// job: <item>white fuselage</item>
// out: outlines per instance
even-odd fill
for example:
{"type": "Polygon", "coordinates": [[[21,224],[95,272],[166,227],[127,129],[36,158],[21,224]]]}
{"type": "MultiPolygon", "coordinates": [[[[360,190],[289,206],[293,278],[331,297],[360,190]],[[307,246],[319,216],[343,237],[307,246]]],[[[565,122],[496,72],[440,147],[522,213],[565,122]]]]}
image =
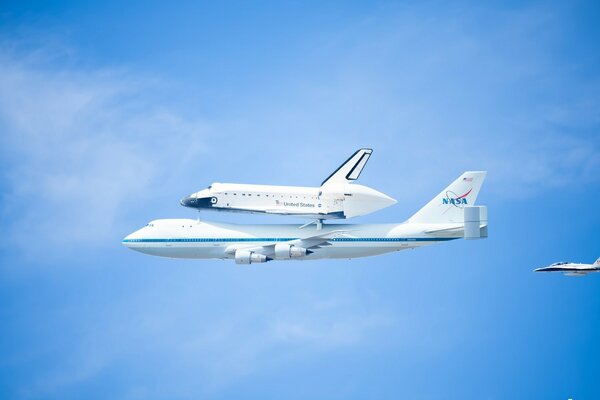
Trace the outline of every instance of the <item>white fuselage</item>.
{"type": "Polygon", "coordinates": [[[146,226],[123,239],[123,244],[128,248],[151,255],[175,258],[210,259],[233,259],[235,251],[239,249],[283,243],[296,239],[306,238],[314,235],[343,230],[344,234],[329,240],[327,244],[320,247],[310,254],[296,259],[309,260],[328,258],[359,258],[428,245],[462,237],[461,224],[418,224],[412,223],[390,224],[325,224],[320,231],[313,225],[302,228],[297,225],[248,225],[228,224],[185,219],[164,219],[152,221],[146,226]],[[450,230],[442,236],[425,232],[450,230]],[[453,227],[460,230],[450,231],[453,227]]]}
{"type": "Polygon", "coordinates": [[[560,263],[555,263],[549,266],[536,269],[535,272],[561,272],[566,275],[575,276],[584,275],[595,272],[600,272],[600,265],[596,264],[571,263],[567,262],[558,262],[560,263]]]}
{"type": "Polygon", "coordinates": [[[368,187],[352,183],[332,184],[322,187],[307,187],[221,183],[214,183],[207,188],[191,195],[181,200],[182,205],[200,210],[227,211],[298,216],[317,219],[342,219],[365,215],[395,204],[396,200],[382,193],[368,187]]]}

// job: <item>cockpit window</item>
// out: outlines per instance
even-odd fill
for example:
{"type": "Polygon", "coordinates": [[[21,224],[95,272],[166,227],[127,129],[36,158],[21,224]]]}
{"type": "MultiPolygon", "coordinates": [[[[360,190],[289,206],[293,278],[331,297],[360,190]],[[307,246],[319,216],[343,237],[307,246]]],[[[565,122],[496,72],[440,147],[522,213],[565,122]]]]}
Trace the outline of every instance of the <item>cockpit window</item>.
{"type": "Polygon", "coordinates": [[[209,189],[213,188],[212,187],[212,185],[210,185],[206,188],[209,189]]]}
{"type": "Polygon", "coordinates": [[[566,262],[557,262],[550,265],[553,266],[564,265],[568,263],[566,262]]]}

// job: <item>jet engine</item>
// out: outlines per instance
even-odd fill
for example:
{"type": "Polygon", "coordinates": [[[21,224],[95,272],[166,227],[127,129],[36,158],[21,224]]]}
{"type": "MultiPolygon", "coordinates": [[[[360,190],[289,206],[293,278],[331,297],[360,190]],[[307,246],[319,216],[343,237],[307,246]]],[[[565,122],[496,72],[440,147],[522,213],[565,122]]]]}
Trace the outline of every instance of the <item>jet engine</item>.
{"type": "Polygon", "coordinates": [[[303,257],[314,252],[305,248],[283,243],[279,243],[275,245],[274,250],[275,258],[280,259],[288,259],[292,258],[303,257]]]}
{"type": "Polygon", "coordinates": [[[262,254],[260,254],[247,250],[239,249],[241,250],[236,250],[235,255],[235,263],[238,264],[264,263],[271,260],[270,258],[262,254]]]}

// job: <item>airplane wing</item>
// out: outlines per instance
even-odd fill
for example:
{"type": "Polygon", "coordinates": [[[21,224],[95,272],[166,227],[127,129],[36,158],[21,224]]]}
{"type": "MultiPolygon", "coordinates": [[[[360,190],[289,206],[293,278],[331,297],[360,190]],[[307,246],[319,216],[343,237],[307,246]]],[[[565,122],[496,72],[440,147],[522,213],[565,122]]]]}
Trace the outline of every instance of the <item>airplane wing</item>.
{"type": "Polygon", "coordinates": [[[347,230],[337,230],[305,238],[293,240],[285,243],[288,244],[306,248],[307,249],[313,249],[331,245],[330,240],[337,237],[341,236],[347,233],[347,230]]]}
{"type": "Polygon", "coordinates": [[[347,230],[336,230],[304,238],[293,239],[293,240],[282,242],[273,242],[273,243],[261,246],[244,246],[228,248],[227,253],[235,253],[235,251],[241,249],[264,255],[269,257],[275,254],[275,244],[286,244],[293,246],[304,248],[313,252],[319,248],[331,245],[330,240],[336,237],[342,236],[348,232],[347,230]]]}

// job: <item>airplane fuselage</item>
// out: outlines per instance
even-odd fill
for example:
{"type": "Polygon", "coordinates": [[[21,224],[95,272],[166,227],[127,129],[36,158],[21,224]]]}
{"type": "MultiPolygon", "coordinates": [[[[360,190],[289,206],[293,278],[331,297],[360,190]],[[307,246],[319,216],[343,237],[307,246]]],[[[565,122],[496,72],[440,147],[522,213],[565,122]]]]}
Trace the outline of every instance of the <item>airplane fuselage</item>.
{"type": "Polygon", "coordinates": [[[151,255],[175,258],[206,259],[212,258],[223,259],[234,259],[235,250],[278,243],[283,243],[317,234],[323,234],[343,230],[344,234],[328,240],[327,245],[312,253],[301,257],[290,259],[309,260],[328,258],[354,258],[370,256],[419,247],[461,238],[462,232],[448,233],[441,237],[425,233],[425,231],[456,227],[458,224],[325,224],[320,231],[313,225],[302,228],[297,225],[248,225],[228,224],[185,219],[164,219],[152,221],[146,226],[123,239],[123,244],[128,248],[151,255]]]}
{"type": "Polygon", "coordinates": [[[207,188],[191,195],[181,200],[182,205],[200,210],[239,212],[267,214],[287,215],[318,219],[343,219],[368,214],[396,203],[394,199],[373,189],[361,185],[349,183],[329,186],[324,188],[226,183],[214,183],[207,188]]]}
{"type": "Polygon", "coordinates": [[[589,274],[589,273],[600,272],[600,265],[596,264],[570,263],[563,262],[555,263],[549,266],[535,269],[534,272],[561,272],[565,275],[570,276],[579,276],[589,274]]]}

